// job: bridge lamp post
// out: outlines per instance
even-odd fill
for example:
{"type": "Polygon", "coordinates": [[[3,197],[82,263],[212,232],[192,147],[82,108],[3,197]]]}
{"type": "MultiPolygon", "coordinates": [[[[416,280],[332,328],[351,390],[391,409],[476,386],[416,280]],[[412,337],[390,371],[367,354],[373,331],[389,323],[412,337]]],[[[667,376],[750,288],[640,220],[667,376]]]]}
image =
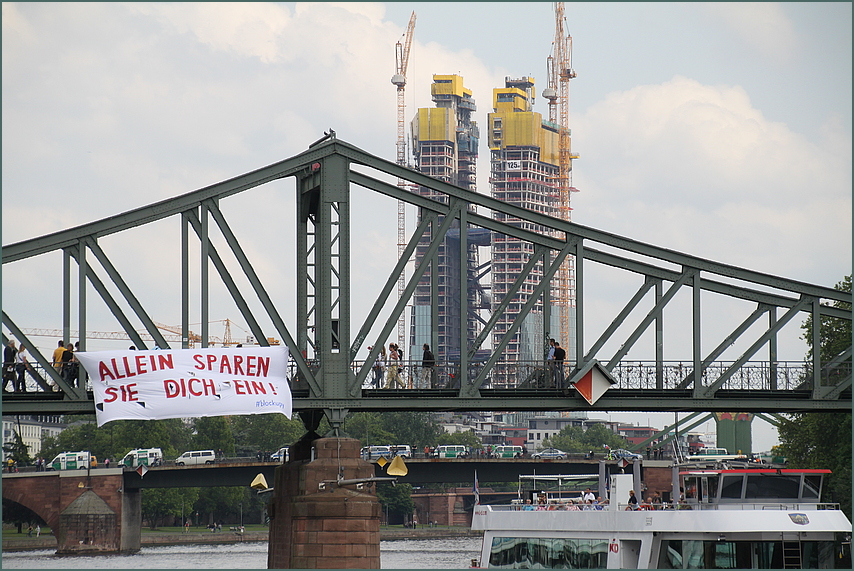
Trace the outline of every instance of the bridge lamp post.
{"type": "Polygon", "coordinates": [[[242,503],[243,502],[239,503],[240,511],[240,524],[242,527],[243,523],[242,508],[242,503]]]}

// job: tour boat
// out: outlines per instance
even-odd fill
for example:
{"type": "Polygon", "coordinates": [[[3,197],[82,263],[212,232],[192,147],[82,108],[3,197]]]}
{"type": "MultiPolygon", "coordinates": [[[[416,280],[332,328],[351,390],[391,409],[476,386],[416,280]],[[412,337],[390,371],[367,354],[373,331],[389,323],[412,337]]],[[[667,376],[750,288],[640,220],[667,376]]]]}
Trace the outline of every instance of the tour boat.
{"type": "Polygon", "coordinates": [[[851,524],[837,504],[820,503],[822,483],[829,470],[780,468],[745,464],[737,468],[676,467],[673,478],[683,492],[671,502],[650,505],[627,503],[633,486],[633,474],[612,474],[608,480],[611,502],[593,505],[569,502],[566,491],[543,491],[545,480],[565,478],[568,482],[574,476],[535,476],[534,485],[510,505],[475,505],[472,529],[484,531],[480,568],[738,569],[759,568],[790,569],[813,568],[851,568],[851,524]]]}

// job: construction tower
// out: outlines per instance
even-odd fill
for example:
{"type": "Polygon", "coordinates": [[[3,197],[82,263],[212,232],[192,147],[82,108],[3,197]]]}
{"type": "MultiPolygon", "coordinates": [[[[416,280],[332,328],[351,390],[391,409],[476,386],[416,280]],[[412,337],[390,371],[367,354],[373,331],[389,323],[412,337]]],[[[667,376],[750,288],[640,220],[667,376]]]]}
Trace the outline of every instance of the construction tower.
{"type": "MultiPolygon", "coordinates": [[[[410,341],[410,358],[419,358],[422,344],[429,343],[439,361],[449,363],[460,360],[459,334],[462,319],[466,320],[467,339],[470,344],[477,336],[481,323],[479,312],[490,309],[491,303],[487,290],[479,281],[478,247],[489,246],[489,232],[481,229],[466,228],[467,259],[461,261],[459,248],[460,230],[457,221],[439,249],[435,277],[432,266],[427,270],[415,291],[413,302],[410,341]],[[459,269],[465,263],[467,279],[467,315],[461,316],[459,269]],[[431,282],[436,279],[436,314],[431,313],[431,282]]],[[[476,162],[478,154],[479,129],[472,116],[476,106],[470,90],[464,87],[463,78],[458,75],[434,75],[431,90],[435,108],[419,108],[411,124],[411,137],[416,167],[420,172],[471,191],[476,191],[476,162]]],[[[420,263],[433,237],[429,229],[416,249],[416,263],[420,263]]],[[[446,196],[418,186],[415,192],[431,199],[446,202],[446,196]]]]}
{"type": "MultiPolygon", "coordinates": [[[[490,150],[490,179],[492,196],[499,200],[554,217],[561,217],[560,172],[560,126],[552,120],[544,120],[541,113],[533,111],[534,77],[510,78],[506,77],[504,88],[493,89],[493,112],[488,114],[488,143],[490,150]]],[[[544,311],[542,299],[534,307],[503,352],[501,362],[493,376],[493,387],[512,387],[524,382],[536,368],[541,367],[547,350],[549,337],[558,339],[567,352],[567,362],[575,362],[575,309],[558,307],[556,287],[551,289],[548,311],[544,311]],[[564,314],[570,324],[562,328],[561,323],[564,314]]],[[[495,307],[502,301],[533,253],[533,244],[510,236],[494,233],[492,237],[492,295],[495,307]]],[[[497,322],[493,336],[493,345],[499,343],[522,308],[530,298],[530,292],[542,281],[543,265],[538,263],[526,278],[526,283],[517,293],[497,322]]],[[[523,226],[519,219],[495,213],[496,219],[508,224],[523,226]]],[[[546,228],[525,222],[525,229],[546,234],[546,228]]]]}
{"type": "MultiPolygon", "coordinates": [[[[570,222],[572,209],[570,205],[571,193],[579,191],[572,185],[572,160],[579,156],[571,151],[571,132],[569,126],[569,82],[577,76],[571,63],[572,47],[572,38],[566,29],[566,21],[563,2],[555,2],[555,32],[551,55],[547,58],[548,84],[543,93],[544,98],[549,101],[549,118],[551,123],[556,124],[558,131],[558,170],[555,178],[559,199],[557,217],[570,222]]],[[[575,304],[575,274],[574,257],[568,256],[558,270],[555,281],[554,296],[560,317],[559,332],[551,337],[566,337],[571,326],[571,316],[574,312],[575,304]]]]}
{"type": "MultiPolygon", "coordinates": [[[[390,81],[396,86],[397,110],[397,124],[396,161],[398,165],[406,166],[405,115],[405,94],[406,76],[416,17],[413,10],[406,31],[401,40],[397,42],[395,47],[396,61],[395,73],[390,81]]],[[[398,259],[402,256],[406,245],[405,222],[405,204],[403,200],[398,200],[398,259]]],[[[405,335],[405,318],[402,312],[398,321],[398,342],[403,342],[405,335]]],[[[405,289],[405,271],[401,271],[398,281],[398,298],[402,297],[405,289]]],[[[398,179],[398,187],[405,188],[408,184],[402,179],[398,179]]]]}

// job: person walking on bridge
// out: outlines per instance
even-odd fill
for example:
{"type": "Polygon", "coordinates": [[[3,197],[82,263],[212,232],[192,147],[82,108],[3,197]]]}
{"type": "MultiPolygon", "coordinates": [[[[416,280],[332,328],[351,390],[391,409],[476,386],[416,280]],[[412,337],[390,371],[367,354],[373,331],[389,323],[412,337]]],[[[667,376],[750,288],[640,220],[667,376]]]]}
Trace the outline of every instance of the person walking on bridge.
{"type": "Polygon", "coordinates": [[[435,364],[435,355],[430,351],[429,344],[425,343],[423,346],[423,351],[422,364],[418,382],[416,388],[421,389],[432,388],[433,373],[435,364]]]}

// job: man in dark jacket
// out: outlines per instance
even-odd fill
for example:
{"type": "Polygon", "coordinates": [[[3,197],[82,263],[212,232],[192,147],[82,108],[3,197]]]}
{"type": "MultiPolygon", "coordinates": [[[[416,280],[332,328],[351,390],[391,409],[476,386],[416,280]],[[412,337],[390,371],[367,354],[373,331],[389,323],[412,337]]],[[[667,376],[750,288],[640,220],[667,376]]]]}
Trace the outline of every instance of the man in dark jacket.
{"type": "Polygon", "coordinates": [[[417,389],[433,388],[433,374],[435,363],[435,359],[434,355],[430,350],[429,345],[425,343],[423,346],[423,351],[422,364],[418,383],[416,387],[417,389]]]}
{"type": "Polygon", "coordinates": [[[4,348],[3,369],[3,380],[2,389],[5,393],[7,385],[11,380],[14,387],[15,375],[15,366],[17,350],[14,340],[9,340],[8,345],[4,348]]]}

